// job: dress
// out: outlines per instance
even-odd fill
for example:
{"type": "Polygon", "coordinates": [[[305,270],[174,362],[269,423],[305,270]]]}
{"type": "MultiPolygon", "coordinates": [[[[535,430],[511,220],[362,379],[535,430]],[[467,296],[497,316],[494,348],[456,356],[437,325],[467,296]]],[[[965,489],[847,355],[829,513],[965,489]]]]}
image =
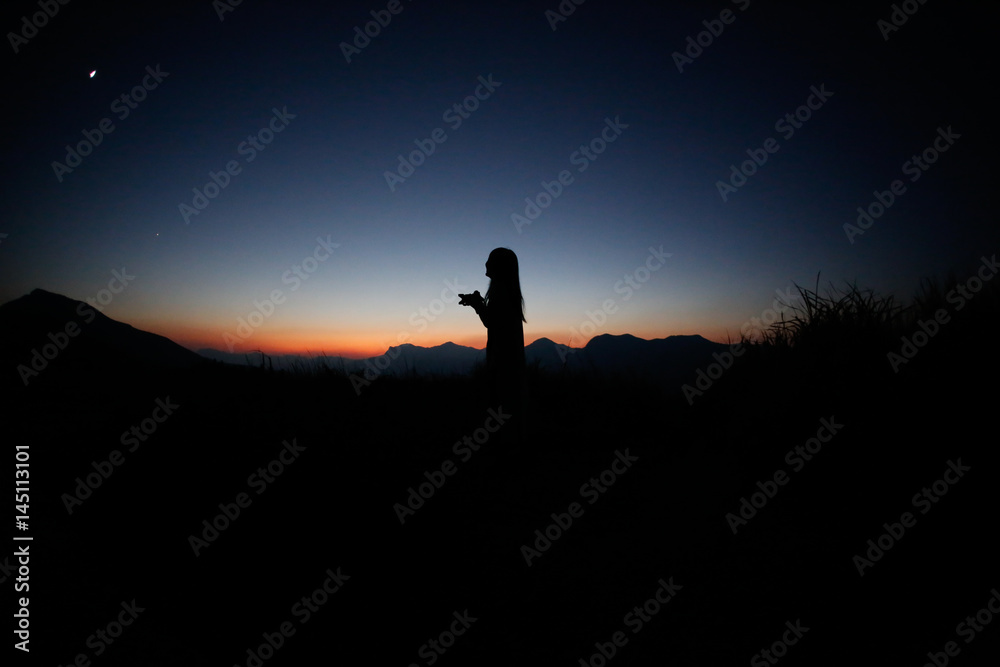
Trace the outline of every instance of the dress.
{"type": "Polygon", "coordinates": [[[516,300],[508,300],[492,298],[481,314],[482,319],[488,330],[486,361],[491,407],[503,406],[504,411],[517,415],[523,411],[523,390],[525,367],[524,340],[520,303],[516,300]]]}

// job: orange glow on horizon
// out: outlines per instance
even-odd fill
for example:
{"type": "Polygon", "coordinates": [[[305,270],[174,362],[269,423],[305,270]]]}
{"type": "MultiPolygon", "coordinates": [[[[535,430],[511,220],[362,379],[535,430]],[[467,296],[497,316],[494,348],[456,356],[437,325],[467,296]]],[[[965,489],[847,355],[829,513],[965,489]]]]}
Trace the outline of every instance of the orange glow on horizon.
{"type": "Polygon", "coordinates": [[[409,337],[374,335],[332,336],[328,334],[304,331],[300,332],[277,332],[255,331],[242,341],[229,338],[235,334],[234,330],[207,332],[205,328],[174,324],[159,326],[138,325],[138,328],[162,335],[189,349],[196,350],[208,348],[229,352],[231,342],[234,353],[242,353],[260,349],[270,354],[298,354],[310,356],[341,356],[347,358],[367,358],[384,354],[389,347],[409,343],[424,347],[432,347],[447,342],[482,349],[487,345],[485,332],[477,336],[457,336],[439,340],[426,335],[409,337]]]}
{"type": "MultiPolygon", "coordinates": [[[[438,332],[427,332],[413,336],[387,335],[371,332],[334,335],[325,332],[296,330],[256,331],[242,341],[226,337],[235,335],[235,330],[158,321],[138,322],[133,325],[140,329],[161,335],[189,349],[196,350],[209,348],[228,352],[232,341],[232,352],[243,353],[258,350],[271,354],[298,354],[310,356],[324,355],[358,359],[383,355],[389,347],[409,343],[424,347],[433,347],[448,342],[484,350],[487,340],[486,332],[471,334],[464,332],[449,336],[438,332]]],[[[525,331],[525,344],[529,345],[540,338],[547,338],[557,343],[576,348],[584,348],[592,337],[570,339],[569,331],[525,331]]],[[[708,332],[719,327],[707,327],[701,332],[687,328],[667,333],[640,330],[629,333],[644,339],[664,338],[670,335],[690,335],[699,333],[712,342],[727,343],[725,332],[714,334],[708,332]]],[[[602,331],[593,335],[611,334],[620,336],[624,331],[602,331]]],[[[738,330],[734,337],[732,342],[738,342],[738,330]]]]}

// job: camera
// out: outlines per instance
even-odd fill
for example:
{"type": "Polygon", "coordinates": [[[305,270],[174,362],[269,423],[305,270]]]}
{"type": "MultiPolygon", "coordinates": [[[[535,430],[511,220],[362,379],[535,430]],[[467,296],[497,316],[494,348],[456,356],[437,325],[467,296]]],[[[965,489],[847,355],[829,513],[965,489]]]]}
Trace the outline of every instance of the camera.
{"type": "Polygon", "coordinates": [[[475,306],[481,304],[483,300],[478,289],[471,294],[459,294],[460,300],[459,305],[468,306],[475,306]]]}

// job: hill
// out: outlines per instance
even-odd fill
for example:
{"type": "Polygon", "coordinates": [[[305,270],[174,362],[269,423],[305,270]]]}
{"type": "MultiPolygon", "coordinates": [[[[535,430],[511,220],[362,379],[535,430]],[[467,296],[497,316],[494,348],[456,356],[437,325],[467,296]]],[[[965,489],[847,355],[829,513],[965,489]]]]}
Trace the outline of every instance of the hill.
{"type": "MultiPolygon", "coordinates": [[[[0,362],[6,368],[13,368],[20,383],[26,386],[43,375],[64,374],[111,373],[115,368],[148,369],[189,369],[204,362],[203,358],[163,336],[140,330],[106,316],[94,305],[36,288],[31,293],[0,306],[0,362]]],[[[10,383],[12,374],[6,373],[3,381],[10,383]]]]}
{"type": "MultiPolygon", "coordinates": [[[[998,469],[989,438],[994,395],[981,379],[995,376],[998,358],[976,341],[996,309],[983,297],[956,315],[896,373],[884,356],[901,345],[898,337],[866,343],[851,335],[841,311],[833,337],[816,321],[808,338],[751,345],[729,369],[697,373],[700,393],[689,400],[677,387],[651,385],[625,373],[652,358],[664,369],[670,360],[720,352],[698,336],[646,341],[629,336],[600,336],[572,353],[547,340],[532,343],[540,371],[528,374],[529,418],[522,437],[504,430],[478,376],[386,375],[358,394],[343,373],[312,373],[192,361],[161,340],[115,322],[109,337],[84,338],[85,326],[27,387],[7,365],[14,383],[0,428],[6,441],[29,447],[31,488],[32,600],[60,633],[38,649],[62,665],[89,649],[84,640],[116,618],[123,601],[147,609],[102,656],[108,664],[309,664],[317,659],[348,662],[361,645],[374,663],[411,664],[461,616],[474,618],[466,635],[448,638],[447,661],[480,665],[592,663],[620,631],[614,665],[742,663],[780,640],[789,623],[810,629],[788,652],[789,664],[921,663],[950,636],[957,622],[986,605],[995,565],[989,519],[998,469]],[[541,370],[564,354],[581,372],[541,370]],[[287,622],[293,630],[276,649],[266,641],[287,622]],[[67,364],[73,350],[101,357],[67,364]]],[[[15,360],[59,329],[75,302],[42,294],[29,303],[49,303],[15,360]]],[[[993,647],[988,630],[962,653],[972,665],[993,647]]],[[[0,307],[0,323],[28,325],[32,309],[0,307]]],[[[434,353],[399,346],[401,358],[434,353]]]]}

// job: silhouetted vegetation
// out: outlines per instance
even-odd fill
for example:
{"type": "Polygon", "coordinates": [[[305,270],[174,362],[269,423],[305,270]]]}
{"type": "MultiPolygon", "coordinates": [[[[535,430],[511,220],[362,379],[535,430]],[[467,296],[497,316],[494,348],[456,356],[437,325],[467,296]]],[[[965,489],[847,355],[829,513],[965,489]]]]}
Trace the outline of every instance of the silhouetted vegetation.
{"type": "MultiPolygon", "coordinates": [[[[990,559],[989,532],[975,509],[992,503],[987,444],[980,434],[990,419],[997,360],[986,339],[997,311],[997,290],[989,283],[958,311],[947,297],[959,282],[927,283],[908,306],[851,285],[839,290],[799,289],[801,303],[745,345],[746,351],[691,404],[677,387],[601,374],[527,368],[527,440],[514,450],[489,440],[465,462],[456,455],[455,444],[484,425],[490,392],[483,369],[468,376],[381,375],[359,392],[336,358],[280,371],[265,356],[243,368],[214,362],[170,371],[109,358],[63,365],[60,357],[11,402],[7,435],[38,449],[37,522],[53,543],[69,540],[80,571],[48,572],[38,587],[104,609],[136,596],[152,610],[141,640],[169,642],[179,628],[205,628],[181,653],[189,663],[245,664],[246,649],[287,619],[292,602],[320,585],[326,568],[341,566],[353,579],[281,651],[281,664],[316,656],[346,657],[330,646],[351,638],[377,648],[380,661],[407,664],[453,611],[467,609],[480,620],[446,658],[462,665],[489,655],[500,665],[530,653],[534,664],[572,664],[621,627],[622,615],[651,596],[661,576],[686,587],[614,660],[616,665],[660,664],[649,656],[710,656],[723,662],[745,662],[789,619],[851,638],[852,645],[892,633],[896,652],[920,660],[927,649],[917,629],[946,633],[980,601],[966,594],[990,559]],[[959,456],[973,471],[862,578],[851,561],[930,484],[959,456]],[[119,445],[120,434],[149,415],[159,397],[181,405],[71,516],[61,498],[119,445]],[[247,476],[271,461],[292,437],[306,450],[196,558],[187,540],[247,486],[247,476]],[[580,496],[580,488],[626,450],[639,459],[528,567],[520,550],[580,496]],[[792,477],[735,535],[726,518],[780,469],[792,477]],[[404,524],[393,508],[449,459],[458,467],[404,524]],[[886,357],[944,307],[951,317],[896,373],[886,357]],[[791,472],[786,454],[816,435],[821,420],[844,425],[800,471],[791,472]],[[948,578],[948,587],[913,587],[928,576],[948,578]]],[[[93,631],[92,617],[71,606],[51,617],[72,641],[93,631]]],[[[88,339],[81,335],[66,352],[87,358],[88,339]]],[[[806,639],[797,650],[821,663],[806,639]]],[[[177,664],[177,652],[164,654],[163,664],[177,664]]]]}

